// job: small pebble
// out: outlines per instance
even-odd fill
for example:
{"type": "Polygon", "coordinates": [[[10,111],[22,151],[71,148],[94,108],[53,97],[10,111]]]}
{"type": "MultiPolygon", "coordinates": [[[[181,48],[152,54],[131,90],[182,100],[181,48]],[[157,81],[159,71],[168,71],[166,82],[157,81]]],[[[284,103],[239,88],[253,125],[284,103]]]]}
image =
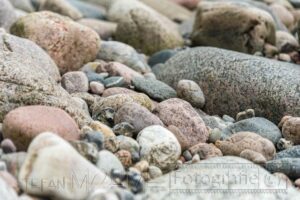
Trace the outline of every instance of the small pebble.
{"type": "Polygon", "coordinates": [[[92,81],[89,86],[91,92],[94,94],[100,95],[103,94],[104,90],[105,90],[105,86],[101,83],[100,82],[92,81]]]}
{"type": "Polygon", "coordinates": [[[1,147],[4,153],[12,153],[17,151],[16,147],[12,141],[13,140],[8,139],[4,139],[1,143],[0,147],[1,147]]]}

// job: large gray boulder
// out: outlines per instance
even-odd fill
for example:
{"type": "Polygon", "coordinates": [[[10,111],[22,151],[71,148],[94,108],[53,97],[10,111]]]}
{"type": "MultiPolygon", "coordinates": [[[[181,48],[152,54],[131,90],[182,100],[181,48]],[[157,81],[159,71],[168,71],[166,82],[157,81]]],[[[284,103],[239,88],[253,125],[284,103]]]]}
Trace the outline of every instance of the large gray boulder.
{"type": "Polygon", "coordinates": [[[289,199],[300,199],[300,192],[295,189],[294,187],[289,185],[284,181],[274,176],[261,167],[241,158],[237,157],[226,156],[224,157],[217,157],[202,161],[199,163],[190,165],[186,165],[179,169],[156,179],[152,180],[146,184],[145,195],[144,193],[143,199],[149,199],[164,200],[162,199],[175,200],[181,199],[190,200],[210,199],[219,200],[258,199],[278,200],[289,199]]]}
{"type": "Polygon", "coordinates": [[[26,105],[45,105],[57,107],[63,109],[70,114],[80,126],[88,123],[92,120],[90,118],[71,97],[57,82],[60,78],[57,66],[45,52],[33,42],[26,39],[19,38],[6,33],[0,29],[0,108],[0,122],[2,122],[4,117],[7,113],[15,108],[26,105]]]}
{"type": "Polygon", "coordinates": [[[178,53],[164,64],[155,66],[153,70],[159,80],[163,81],[175,88],[178,82],[183,79],[193,80],[197,82],[202,89],[207,100],[204,110],[210,114],[220,114],[218,115],[228,114],[234,117],[237,113],[250,108],[254,108],[257,116],[262,116],[276,123],[276,125],[285,114],[294,116],[300,116],[300,66],[276,61],[263,58],[211,47],[197,47],[178,53]]]}

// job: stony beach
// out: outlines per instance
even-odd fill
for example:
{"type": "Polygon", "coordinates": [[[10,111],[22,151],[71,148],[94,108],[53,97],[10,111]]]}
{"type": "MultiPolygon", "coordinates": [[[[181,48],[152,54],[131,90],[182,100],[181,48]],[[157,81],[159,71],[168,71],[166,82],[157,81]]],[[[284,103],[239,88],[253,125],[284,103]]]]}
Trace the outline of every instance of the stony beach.
{"type": "Polygon", "coordinates": [[[237,200],[241,199],[284,200],[300,200],[300,0],[0,0],[0,200],[201,200],[237,200]]]}

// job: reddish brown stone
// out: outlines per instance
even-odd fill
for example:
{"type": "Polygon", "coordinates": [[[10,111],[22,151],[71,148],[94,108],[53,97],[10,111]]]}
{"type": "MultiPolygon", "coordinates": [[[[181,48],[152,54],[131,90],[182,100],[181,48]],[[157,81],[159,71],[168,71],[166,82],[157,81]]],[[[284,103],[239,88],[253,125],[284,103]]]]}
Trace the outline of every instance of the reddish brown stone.
{"type": "Polygon", "coordinates": [[[279,125],[281,128],[282,126],[282,134],[285,139],[291,141],[296,145],[300,144],[300,117],[298,117],[284,116],[279,125]]]}
{"type": "Polygon", "coordinates": [[[200,143],[198,144],[193,146],[188,150],[190,151],[192,155],[199,154],[201,160],[206,159],[213,157],[223,156],[223,155],[220,149],[217,148],[214,144],[200,143]]]}
{"type": "Polygon", "coordinates": [[[115,154],[121,162],[124,167],[127,168],[131,167],[132,165],[132,158],[130,152],[125,150],[121,150],[119,151],[115,154]]]}

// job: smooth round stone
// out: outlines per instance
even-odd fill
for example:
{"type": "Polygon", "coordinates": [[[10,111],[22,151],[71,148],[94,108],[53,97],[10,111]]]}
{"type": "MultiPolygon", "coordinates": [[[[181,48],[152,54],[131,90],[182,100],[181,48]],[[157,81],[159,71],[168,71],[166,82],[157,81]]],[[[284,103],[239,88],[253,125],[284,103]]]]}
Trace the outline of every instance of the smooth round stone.
{"type": "Polygon", "coordinates": [[[168,130],[161,126],[155,125],[154,126],[150,126],[142,130],[137,137],[137,141],[141,148],[140,152],[141,158],[147,160],[150,165],[154,165],[158,167],[163,171],[167,172],[175,169],[177,160],[180,156],[181,152],[181,148],[179,143],[174,135],[168,130]]]}
{"type": "Polygon", "coordinates": [[[92,163],[96,163],[98,158],[98,150],[97,145],[93,143],[89,143],[85,141],[71,141],[70,143],[77,151],[77,152],[88,160],[92,162],[92,163]]]}
{"type": "Polygon", "coordinates": [[[45,106],[26,106],[24,107],[20,107],[8,113],[5,118],[3,122],[3,134],[4,138],[11,139],[14,143],[19,151],[26,150],[33,138],[42,133],[46,131],[51,131],[58,135],[67,140],[75,140],[79,139],[79,130],[78,126],[72,118],[64,111],[58,108],[45,106]]]}
{"type": "Polygon", "coordinates": [[[14,8],[11,4],[9,0],[0,0],[0,14],[1,12],[0,21],[0,28],[4,28],[5,30],[9,31],[9,30],[11,26],[15,21],[17,18],[16,14],[14,10],[14,8]]]}
{"type": "Polygon", "coordinates": [[[105,19],[106,17],[106,13],[104,8],[99,6],[100,5],[91,4],[87,2],[76,0],[67,0],[70,4],[77,8],[82,14],[84,18],[90,18],[101,19],[105,19]]]}
{"type": "MultiPolygon", "coordinates": [[[[18,180],[15,178],[17,177],[15,177],[8,172],[6,171],[0,171],[0,178],[1,178],[12,188],[13,188],[16,193],[20,193],[20,189],[18,184],[18,180]]],[[[1,199],[1,194],[0,197],[1,199]]]]}
{"type": "Polygon", "coordinates": [[[134,79],[133,77],[132,83],[136,90],[139,91],[140,91],[146,94],[151,98],[158,101],[163,101],[167,99],[174,98],[176,97],[176,91],[172,88],[166,84],[158,80],[153,79],[149,79],[139,78],[135,77],[134,79]]]}
{"type": "Polygon", "coordinates": [[[154,179],[159,177],[163,175],[163,174],[160,168],[159,168],[155,166],[151,165],[150,167],[149,165],[149,174],[152,180],[153,179],[154,179]]]}
{"type": "Polygon", "coordinates": [[[205,98],[203,93],[200,87],[196,82],[189,80],[180,80],[177,85],[176,92],[177,90],[177,95],[178,97],[187,101],[194,107],[201,108],[204,106],[205,102],[205,98]]]}
{"type": "Polygon", "coordinates": [[[1,156],[1,160],[4,162],[4,166],[3,163],[2,165],[0,160],[0,171],[1,170],[6,170],[13,175],[13,176],[18,177],[20,170],[27,156],[27,153],[25,152],[17,152],[15,153],[5,154],[1,156]]]}
{"type": "Polygon", "coordinates": [[[105,90],[105,86],[101,83],[95,81],[91,81],[93,82],[90,82],[89,87],[91,92],[94,94],[100,95],[103,94],[104,90],[105,90]]]}
{"type": "Polygon", "coordinates": [[[112,153],[111,152],[106,150],[103,150],[98,153],[98,160],[96,164],[97,168],[98,168],[104,172],[108,175],[110,174],[112,170],[124,171],[124,168],[122,164],[118,158],[112,153]]]}
{"type": "Polygon", "coordinates": [[[281,121],[279,125],[280,126],[282,126],[282,134],[285,139],[290,141],[294,143],[295,145],[300,144],[300,117],[297,117],[285,116],[281,121]]]}
{"type": "Polygon", "coordinates": [[[94,131],[90,132],[90,131],[85,134],[84,133],[83,139],[88,142],[91,143],[93,143],[97,145],[98,149],[98,150],[102,150],[104,146],[104,136],[101,132],[97,131],[94,131]]]}
{"type": "Polygon", "coordinates": [[[62,87],[66,89],[69,93],[83,92],[87,92],[89,88],[88,81],[88,79],[85,73],[80,71],[76,71],[78,72],[71,72],[65,73],[62,77],[62,82],[61,80],[62,87]]]}
{"type": "Polygon", "coordinates": [[[1,143],[1,144],[0,146],[4,153],[12,153],[17,151],[16,147],[12,141],[13,140],[8,139],[4,139],[1,143]]]}
{"type": "Polygon", "coordinates": [[[183,155],[183,156],[185,160],[185,161],[189,161],[192,160],[192,156],[193,157],[190,151],[189,150],[185,150],[182,155],[183,155]]]}
{"type": "Polygon", "coordinates": [[[104,80],[106,78],[101,75],[97,73],[93,72],[86,72],[86,76],[87,76],[89,82],[99,82],[104,84],[104,80]]]}
{"type": "Polygon", "coordinates": [[[109,88],[105,90],[102,96],[102,97],[106,97],[111,96],[117,94],[134,94],[138,93],[136,91],[121,87],[112,87],[114,88],[109,88]]]}
{"type": "Polygon", "coordinates": [[[135,164],[134,166],[135,170],[136,168],[140,173],[149,171],[149,163],[145,160],[141,160],[141,161],[135,164]]]}
{"type": "Polygon", "coordinates": [[[17,200],[19,199],[17,194],[14,190],[12,186],[9,183],[8,184],[6,179],[0,176],[0,199],[7,200],[17,200]]]}
{"type": "Polygon", "coordinates": [[[214,144],[200,143],[198,144],[193,146],[189,148],[189,152],[193,155],[197,154],[199,155],[201,160],[209,159],[210,158],[214,157],[223,156],[223,155],[220,149],[217,148],[214,144]]]}
{"type": "Polygon", "coordinates": [[[227,115],[223,115],[222,118],[225,122],[235,123],[235,119],[227,115]]]}
{"type": "Polygon", "coordinates": [[[9,0],[10,2],[14,7],[15,8],[22,10],[26,12],[34,12],[34,10],[33,6],[31,2],[31,0],[9,0]]]}
{"type": "Polygon", "coordinates": [[[130,152],[126,150],[119,150],[119,151],[115,153],[116,156],[121,162],[124,167],[124,168],[128,169],[132,164],[132,157],[130,152]]]}
{"type": "Polygon", "coordinates": [[[126,85],[125,82],[124,78],[119,76],[113,76],[115,77],[110,77],[105,79],[104,82],[104,84],[106,88],[117,87],[121,87],[126,85]]]}
{"type": "Polygon", "coordinates": [[[299,158],[300,156],[300,145],[295,145],[297,146],[292,146],[292,147],[285,150],[281,151],[276,154],[275,155],[274,159],[289,158],[299,158]]]}
{"type": "Polygon", "coordinates": [[[78,108],[82,110],[86,113],[86,115],[90,116],[88,104],[87,105],[86,101],[81,98],[77,97],[72,97],[72,100],[78,104],[78,108]]]}
{"type": "Polygon", "coordinates": [[[91,192],[91,193],[87,199],[88,200],[119,200],[119,199],[118,195],[109,191],[102,189],[96,189],[96,190],[91,192]]]}
{"type": "Polygon", "coordinates": [[[267,162],[265,167],[266,167],[267,170],[272,173],[279,172],[280,172],[288,176],[289,178],[294,179],[300,178],[300,158],[280,158],[282,159],[272,160],[267,162]]]}
{"type": "Polygon", "coordinates": [[[92,29],[97,32],[101,39],[106,40],[110,40],[108,39],[112,38],[115,33],[117,26],[117,24],[115,23],[110,22],[102,20],[87,18],[83,18],[85,19],[81,19],[78,21],[77,22],[92,29]]]}
{"type": "Polygon", "coordinates": [[[287,32],[283,31],[276,31],[276,46],[282,54],[283,53],[288,53],[294,51],[299,48],[299,43],[293,35],[287,32]]]}
{"type": "Polygon", "coordinates": [[[113,128],[114,133],[117,135],[122,135],[130,137],[133,137],[135,129],[135,127],[129,123],[127,122],[123,122],[116,124],[113,128]]]}
{"type": "Polygon", "coordinates": [[[137,141],[132,138],[121,135],[116,137],[119,143],[119,149],[121,150],[125,150],[130,152],[132,157],[132,159],[135,163],[136,162],[140,159],[139,153],[140,149],[140,145],[137,142],[137,141]]]}
{"type": "Polygon", "coordinates": [[[0,160],[0,171],[6,171],[7,169],[7,167],[5,161],[0,160]]]}
{"type": "Polygon", "coordinates": [[[231,125],[230,125],[222,131],[222,137],[226,138],[235,133],[240,132],[244,132],[248,131],[249,132],[253,132],[263,137],[268,139],[274,143],[272,144],[276,144],[279,140],[281,138],[282,138],[281,132],[275,124],[268,120],[264,118],[260,117],[253,117],[255,118],[251,118],[239,121],[231,125]]]}
{"type": "Polygon", "coordinates": [[[107,150],[113,153],[117,152],[119,149],[119,140],[118,142],[117,137],[113,136],[115,137],[106,137],[105,140],[104,146],[106,150],[107,150]]]}
{"type": "Polygon", "coordinates": [[[157,64],[164,63],[178,52],[178,51],[171,49],[165,49],[167,50],[163,50],[158,52],[154,54],[149,58],[148,63],[151,67],[155,66],[157,64]]]}

